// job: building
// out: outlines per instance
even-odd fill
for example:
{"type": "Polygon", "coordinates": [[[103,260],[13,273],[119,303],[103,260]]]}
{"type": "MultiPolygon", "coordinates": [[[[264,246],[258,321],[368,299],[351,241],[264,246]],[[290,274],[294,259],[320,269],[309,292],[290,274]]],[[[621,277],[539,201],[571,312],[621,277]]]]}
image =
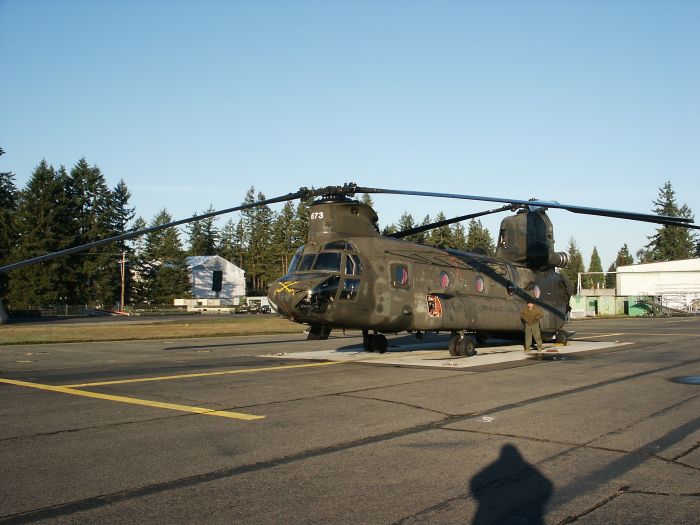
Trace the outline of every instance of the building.
{"type": "Polygon", "coordinates": [[[700,258],[660,262],[621,266],[617,270],[617,296],[652,296],[657,298],[664,307],[695,312],[700,311],[700,258]]]}
{"type": "Polygon", "coordinates": [[[187,264],[191,271],[192,289],[192,296],[197,299],[223,299],[232,300],[246,294],[245,283],[245,272],[239,267],[219,256],[193,256],[186,259],[187,264]]]}

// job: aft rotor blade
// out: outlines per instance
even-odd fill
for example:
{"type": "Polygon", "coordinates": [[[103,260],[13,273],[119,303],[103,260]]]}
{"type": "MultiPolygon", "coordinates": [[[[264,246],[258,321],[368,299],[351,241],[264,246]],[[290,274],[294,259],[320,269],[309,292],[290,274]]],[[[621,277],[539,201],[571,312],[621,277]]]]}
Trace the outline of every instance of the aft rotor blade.
{"type": "Polygon", "coordinates": [[[507,205],[500,208],[493,209],[476,213],[469,214],[424,225],[419,226],[399,232],[387,236],[394,238],[403,238],[415,234],[460,222],[478,217],[501,212],[511,210],[513,206],[507,205]]]}
{"type": "Polygon", "coordinates": [[[126,240],[146,234],[189,223],[220,215],[271,204],[293,200],[300,198],[305,198],[314,193],[313,191],[303,188],[296,192],[274,198],[268,199],[208,213],[147,228],[122,234],[108,238],[77,246],[7,265],[0,267],[0,273],[6,273],[12,270],[39,263],[48,261],[61,256],[77,253],[114,242],[126,240]]]}
{"type": "Polygon", "coordinates": [[[677,226],[694,229],[700,229],[698,225],[692,224],[692,220],[688,218],[667,216],[596,208],[564,204],[554,201],[526,200],[470,195],[445,193],[403,190],[397,190],[377,188],[356,187],[355,192],[360,193],[387,194],[420,196],[431,197],[506,203],[520,206],[562,209],[575,213],[617,218],[661,224],[671,226],[677,226]]]}

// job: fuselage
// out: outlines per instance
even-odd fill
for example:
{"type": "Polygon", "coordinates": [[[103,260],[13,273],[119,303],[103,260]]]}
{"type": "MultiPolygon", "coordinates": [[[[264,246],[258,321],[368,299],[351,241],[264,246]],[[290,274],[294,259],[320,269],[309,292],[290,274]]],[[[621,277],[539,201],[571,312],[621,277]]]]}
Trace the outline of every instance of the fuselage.
{"type": "MultiPolygon", "coordinates": [[[[544,333],[554,333],[564,325],[570,293],[566,279],[552,269],[541,271],[504,260],[472,253],[454,251],[381,236],[374,230],[334,231],[332,221],[327,231],[311,228],[309,242],[297,252],[287,274],[270,285],[268,294],[278,313],[294,321],[329,328],[352,328],[389,333],[408,331],[466,331],[484,335],[519,337],[523,331],[519,313],[527,302],[533,302],[543,309],[545,316],[540,325],[544,333]]],[[[321,221],[334,211],[327,206],[312,213],[321,214],[321,221]]]]}

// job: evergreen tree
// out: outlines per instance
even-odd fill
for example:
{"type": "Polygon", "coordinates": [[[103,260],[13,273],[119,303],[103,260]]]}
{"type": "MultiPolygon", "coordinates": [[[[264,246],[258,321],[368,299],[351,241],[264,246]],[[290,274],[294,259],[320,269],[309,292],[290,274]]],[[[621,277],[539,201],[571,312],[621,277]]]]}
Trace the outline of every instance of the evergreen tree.
{"type": "MultiPolygon", "coordinates": [[[[649,237],[650,243],[638,253],[641,262],[647,262],[673,260],[692,258],[696,252],[696,236],[691,230],[682,227],[661,225],[658,229],[656,234],[649,237]]],[[[659,190],[658,199],[653,202],[654,206],[653,211],[657,214],[675,217],[693,218],[692,210],[685,204],[679,206],[676,201],[675,193],[669,180],[659,190]]]]}
{"type": "MultiPolygon", "coordinates": [[[[417,225],[414,220],[411,214],[405,211],[404,212],[399,219],[395,229],[399,232],[406,231],[415,228],[417,225]]],[[[413,242],[418,242],[419,234],[414,234],[402,238],[405,240],[413,242]]]]}
{"type": "MultiPolygon", "coordinates": [[[[161,304],[172,305],[173,299],[189,296],[191,288],[190,273],[185,260],[185,254],[180,241],[178,232],[176,228],[168,228],[164,230],[152,232],[146,235],[144,255],[144,285],[147,301],[152,304],[161,304]]],[[[164,208],[152,221],[149,226],[152,227],[173,221],[170,215],[164,208]]]]}
{"type": "MultiPolygon", "coordinates": [[[[129,228],[129,223],[133,220],[135,208],[129,206],[129,202],[131,194],[123,178],[112,191],[110,198],[110,218],[111,228],[117,235],[131,231],[136,231],[135,227],[129,228]]],[[[129,269],[129,265],[133,256],[133,251],[130,242],[122,240],[116,243],[117,252],[123,254],[119,259],[119,276],[121,281],[121,272],[124,271],[123,282],[124,290],[124,303],[127,304],[133,302],[131,297],[133,281],[131,277],[132,273],[129,269]]],[[[120,281],[119,290],[120,302],[121,300],[121,283],[120,281]]],[[[119,306],[123,309],[124,304],[119,306]]]]}
{"type": "Polygon", "coordinates": [[[574,238],[572,237],[569,242],[568,248],[569,262],[566,267],[561,269],[561,274],[563,275],[573,283],[575,288],[578,281],[578,274],[585,271],[582,255],[574,238]]]}
{"type": "MultiPolygon", "coordinates": [[[[16,218],[17,231],[20,239],[12,254],[13,260],[23,260],[67,248],[74,244],[75,238],[71,205],[66,196],[67,175],[62,167],[57,171],[44,160],[36,168],[24,189],[20,192],[16,218]]],[[[14,271],[8,296],[11,306],[16,309],[72,303],[71,299],[72,293],[66,277],[72,273],[71,259],[64,256],[45,263],[24,267],[14,271]]]]}
{"type": "MultiPolygon", "coordinates": [[[[83,244],[121,234],[118,213],[126,212],[117,210],[114,195],[109,189],[101,170],[96,166],[89,166],[85,158],[81,158],[72,169],[67,180],[66,193],[70,203],[75,235],[74,244],[83,244]]],[[[111,243],[70,257],[74,270],[67,278],[73,290],[73,302],[102,305],[110,307],[119,301],[121,282],[119,262],[121,258],[120,244],[111,243]]],[[[126,195],[120,195],[119,199],[128,198],[128,190],[126,195]]]]}
{"type": "MultiPolygon", "coordinates": [[[[207,256],[216,254],[220,234],[215,224],[216,220],[214,216],[190,223],[186,227],[189,237],[189,247],[188,254],[195,256],[207,256]]],[[[215,211],[211,205],[203,214],[211,213],[215,211]]]]}
{"type": "Polygon", "coordinates": [[[382,230],[381,234],[385,236],[389,236],[394,234],[398,232],[396,225],[392,224],[385,226],[382,230]]]}
{"type": "Polygon", "coordinates": [[[486,255],[493,255],[495,252],[495,246],[492,238],[488,230],[484,228],[480,220],[470,219],[467,237],[467,251],[483,250],[486,255]]]}
{"type": "Polygon", "coordinates": [[[238,224],[231,218],[225,224],[221,231],[219,244],[217,248],[217,254],[231,262],[238,265],[239,257],[241,250],[241,244],[238,235],[238,224]]]}
{"type": "Polygon", "coordinates": [[[295,212],[295,216],[293,222],[293,246],[297,248],[307,242],[309,222],[310,212],[310,206],[313,201],[310,197],[306,199],[301,199],[298,203],[295,212]]]}
{"type": "MultiPolygon", "coordinates": [[[[586,288],[599,288],[604,286],[604,275],[586,275],[583,285],[586,288]]],[[[596,247],[594,246],[590,261],[589,263],[588,272],[602,272],[602,265],[600,257],[596,247]]]]}
{"type": "MultiPolygon", "coordinates": [[[[425,244],[430,242],[430,231],[424,231],[415,235],[415,242],[425,244]]],[[[420,225],[421,226],[426,226],[432,222],[430,216],[426,215],[420,225]]]]}
{"type": "MultiPolygon", "coordinates": [[[[428,237],[428,243],[440,247],[451,247],[453,242],[452,232],[450,226],[446,225],[430,230],[428,237]]],[[[433,222],[438,222],[446,220],[446,217],[442,211],[440,211],[433,222]]]]}
{"type": "MultiPolygon", "coordinates": [[[[15,217],[18,206],[19,194],[14,182],[14,175],[10,172],[0,172],[0,266],[11,263],[10,254],[15,248],[18,238],[15,217]]],[[[9,282],[8,274],[0,274],[0,302],[7,295],[9,282]]],[[[5,153],[0,147],[0,157],[5,153]]]]}
{"type": "Polygon", "coordinates": [[[371,196],[371,194],[365,193],[363,193],[360,199],[360,202],[367,205],[372,208],[374,208],[374,202],[371,196]]]}
{"type": "Polygon", "coordinates": [[[295,212],[294,207],[291,201],[287,201],[284,205],[280,213],[276,214],[272,229],[272,254],[274,264],[271,266],[284,274],[289,266],[292,256],[298,247],[294,242],[294,224],[295,212]]]}
{"type": "MultiPolygon", "coordinates": [[[[247,223],[249,230],[247,250],[246,278],[251,290],[258,292],[263,292],[269,282],[279,275],[278,270],[272,262],[272,252],[270,240],[272,235],[272,225],[273,213],[268,205],[255,207],[243,213],[249,217],[247,223]]],[[[258,192],[257,201],[266,200],[265,194],[258,192]]]]}
{"type": "Polygon", "coordinates": [[[452,235],[453,243],[452,248],[462,251],[468,251],[468,247],[467,236],[464,226],[460,223],[455,223],[452,227],[452,235]]]}
{"type": "MultiPolygon", "coordinates": [[[[146,244],[147,236],[143,235],[134,238],[128,241],[128,249],[130,253],[128,271],[128,279],[131,284],[129,292],[129,303],[134,304],[142,304],[148,302],[148,276],[149,266],[147,265],[146,250],[146,244]]],[[[145,220],[139,216],[133,223],[132,231],[142,230],[148,227],[145,220]]]]}
{"type": "Polygon", "coordinates": [[[615,260],[608,269],[608,272],[613,272],[606,276],[606,288],[616,288],[616,275],[614,274],[620,266],[625,266],[633,264],[634,261],[632,256],[626,243],[622,247],[618,252],[615,260]]]}

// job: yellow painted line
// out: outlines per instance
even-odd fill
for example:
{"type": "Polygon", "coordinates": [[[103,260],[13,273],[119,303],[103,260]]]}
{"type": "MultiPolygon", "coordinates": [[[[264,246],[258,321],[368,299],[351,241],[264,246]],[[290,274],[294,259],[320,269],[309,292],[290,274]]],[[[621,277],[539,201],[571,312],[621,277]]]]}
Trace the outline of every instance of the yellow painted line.
{"type": "Polygon", "coordinates": [[[293,365],[287,365],[268,367],[223,371],[197,373],[177,375],[121,380],[98,382],[69,385],[65,385],[66,388],[75,388],[122,384],[156,381],[172,380],[190,378],[237,374],[262,372],[314,367],[342,364],[339,362],[322,362],[320,363],[312,363],[293,365]]]}
{"type": "Polygon", "coordinates": [[[262,419],[266,416],[260,416],[249,414],[234,412],[214,410],[205,408],[159,402],[127,397],[85,391],[63,386],[57,386],[0,378],[0,383],[26,387],[42,390],[80,396],[117,402],[179,411],[244,420],[251,420],[262,419]]]}
{"type": "Polygon", "coordinates": [[[577,336],[573,336],[571,340],[572,341],[587,339],[592,339],[602,337],[607,337],[625,335],[625,333],[609,333],[605,334],[597,334],[589,336],[579,337],[577,336]]]}

